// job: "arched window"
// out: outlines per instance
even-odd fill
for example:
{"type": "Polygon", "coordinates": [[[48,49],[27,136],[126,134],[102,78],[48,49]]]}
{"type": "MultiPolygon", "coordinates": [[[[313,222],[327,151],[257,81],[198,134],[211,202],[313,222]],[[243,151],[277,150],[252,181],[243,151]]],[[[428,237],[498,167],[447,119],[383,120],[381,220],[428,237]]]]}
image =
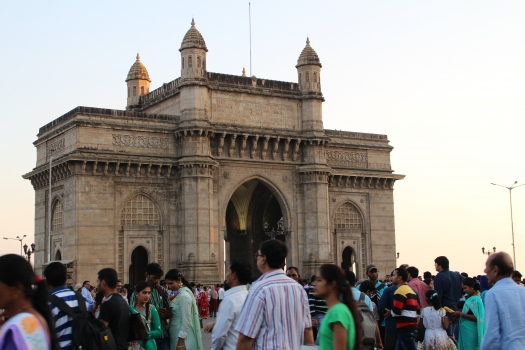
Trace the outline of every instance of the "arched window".
{"type": "Polygon", "coordinates": [[[142,85],[141,90],[141,95],[144,95],[144,88],[142,85]]]}
{"type": "Polygon", "coordinates": [[[130,88],[128,86],[128,98],[130,95],[130,88]]]}
{"type": "Polygon", "coordinates": [[[55,259],[53,260],[57,261],[61,261],[62,259],[61,251],[59,250],[57,250],[55,254],[55,259]]]}
{"type": "Polygon", "coordinates": [[[200,68],[201,66],[201,59],[199,55],[197,58],[197,67],[200,68]]]}
{"type": "Polygon", "coordinates": [[[148,198],[144,196],[139,194],[128,201],[122,213],[121,218],[121,225],[127,226],[132,225],[132,226],[141,225],[149,225],[158,226],[160,221],[159,218],[159,213],[154,203],[148,198]]]}
{"type": "Polygon", "coordinates": [[[313,79],[314,83],[317,83],[317,74],[315,71],[313,74],[313,79]]]}
{"type": "Polygon", "coordinates": [[[137,94],[136,87],[133,87],[133,96],[137,96],[135,95],[137,94]]]}
{"type": "Polygon", "coordinates": [[[62,229],[63,225],[63,209],[62,204],[60,200],[57,200],[54,205],[53,207],[52,214],[52,218],[51,223],[52,221],[52,230],[62,229]]]}
{"type": "Polygon", "coordinates": [[[188,68],[192,68],[192,56],[190,56],[192,55],[188,56],[188,68]]]}
{"type": "Polygon", "coordinates": [[[309,82],[309,72],[306,72],[306,77],[305,75],[306,79],[306,82],[309,82]]]}
{"type": "Polygon", "coordinates": [[[335,217],[335,229],[347,229],[356,230],[360,232],[362,227],[362,218],[360,213],[356,207],[352,203],[346,202],[340,206],[337,210],[335,217]]]}
{"type": "Polygon", "coordinates": [[[202,66],[205,71],[206,69],[206,60],[204,57],[203,61],[203,65],[202,66]]]}
{"type": "Polygon", "coordinates": [[[184,57],[182,57],[182,61],[181,66],[183,70],[184,68],[184,57]]]}

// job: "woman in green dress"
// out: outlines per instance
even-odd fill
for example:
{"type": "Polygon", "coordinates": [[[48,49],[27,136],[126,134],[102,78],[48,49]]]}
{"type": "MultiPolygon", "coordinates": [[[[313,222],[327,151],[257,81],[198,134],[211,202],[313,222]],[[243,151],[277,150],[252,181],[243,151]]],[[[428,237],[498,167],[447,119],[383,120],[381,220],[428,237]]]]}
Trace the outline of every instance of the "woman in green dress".
{"type": "Polygon", "coordinates": [[[148,330],[148,337],[144,340],[132,342],[132,350],[138,350],[142,349],[151,350],[157,350],[156,341],[153,339],[162,337],[162,332],[159,314],[154,306],[150,304],[151,286],[148,282],[139,282],[135,288],[136,300],[134,304],[130,306],[130,314],[140,314],[148,330]]]}
{"type": "Polygon", "coordinates": [[[361,318],[356,301],[354,299],[344,271],[338,266],[333,264],[325,264],[320,267],[313,284],[314,288],[314,295],[325,300],[328,307],[328,311],[324,318],[319,331],[320,343],[320,350],[358,350],[362,349],[361,318]]]}
{"type": "Polygon", "coordinates": [[[459,329],[458,350],[479,350],[485,333],[484,310],[484,306],[479,294],[480,287],[473,278],[465,278],[462,283],[463,290],[468,296],[461,312],[457,311],[453,313],[454,316],[460,318],[459,325],[459,329]]]}
{"type": "Polygon", "coordinates": [[[176,269],[171,269],[165,276],[166,283],[169,289],[178,292],[177,296],[171,301],[172,316],[169,329],[170,335],[170,350],[203,350],[201,332],[198,309],[193,292],[188,288],[189,284],[181,273],[176,269]]]}

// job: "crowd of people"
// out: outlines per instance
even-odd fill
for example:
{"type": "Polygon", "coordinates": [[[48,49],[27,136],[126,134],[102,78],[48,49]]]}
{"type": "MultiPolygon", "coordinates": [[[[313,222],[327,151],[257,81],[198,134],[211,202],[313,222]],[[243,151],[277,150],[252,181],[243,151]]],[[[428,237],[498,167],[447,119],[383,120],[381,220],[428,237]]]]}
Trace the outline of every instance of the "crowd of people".
{"type": "Polygon", "coordinates": [[[323,264],[310,280],[302,279],[297,267],[285,265],[288,249],[280,240],[269,240],[262,243],[254,257],[262,276],[253,282],[252,266],[247,261],[233,260],[227,271],[223,285],[204,286],[188,281],[181,271],[172,268],[165,273],[159,264],[152,263],[147,266],[144,280],[133,286],[121,283],[114,268],[104,268],[98,272],[96,286],[87,281],[70,288],[66,286],[67,272],[65,266],[57,262],[49,264],[42,273],[44,278],[34,275],[32,267],[23,257],[12,254],[0,256],[0,307],[3,311],[0,332],[0,349],[89,349],[94,348],[123,349],[202,350],[202,331],[211,333],[212,349],[281,349],[300,350],[302,346],[323,349],[450,350],[525,349],[525,314],[521,311],[525,306],[525,290],[521,274],[515,270],[510,256],[502,251],[488,256],[483,277],[452,271],[445,255],[434,259],[436,274],[425,272],[421,277],[417,266],[401,265],[380,281],[377,267],[373,264],[366,266],[366,280],[357,280],[354,273],[333,264],[323,264]],[[204,327],[202,319],[215,318],[204,327]]]}

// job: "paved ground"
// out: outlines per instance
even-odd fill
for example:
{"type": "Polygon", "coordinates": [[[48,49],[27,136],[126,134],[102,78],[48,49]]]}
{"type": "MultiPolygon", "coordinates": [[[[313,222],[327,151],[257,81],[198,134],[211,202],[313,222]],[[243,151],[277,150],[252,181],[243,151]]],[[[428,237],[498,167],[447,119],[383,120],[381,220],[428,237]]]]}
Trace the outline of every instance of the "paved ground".
{"type": "MultiPolygon", "coordinates": [[[[203,329],[202,331],[201,329],[202,337],[202,342],[203,348],[204,350],[208,350],[211,349],[211,333],[204,333],[203,329]]],[[[202,321],[204,326],[209,323],[211,322],[215,322],[216,317],[211,317],[202,321]]]]}

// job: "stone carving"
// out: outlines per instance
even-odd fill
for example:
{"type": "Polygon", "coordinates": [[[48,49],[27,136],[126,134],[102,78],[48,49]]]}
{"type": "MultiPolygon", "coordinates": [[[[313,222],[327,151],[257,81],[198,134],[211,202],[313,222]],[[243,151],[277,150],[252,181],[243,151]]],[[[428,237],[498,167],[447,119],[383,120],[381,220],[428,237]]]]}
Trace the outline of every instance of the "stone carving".
{"type": "Polygon", "coordinates": [[[49,160],[49,157],[63,152],[65,149],[65,139],[63,138],[59,140],[48,145],[47,148],[47,157],[49,160]]]}
{"type": "Polygon", "coordinates": [[[229,179],[230,177],[230,172],[229,171],[225,171],[224,173],[224,177],[225,179],[229,179]]]}
{"type": "Polygon", "coordinates": [[[166,138],[154,137],[140,136],[113,134],[113,145],[120,146],[132,147],[149,148],[155,148],[168,149],[168,139],[166,138]]]}
{"type": "Polygon", "coordinates": [[[335,165],[357,167],[362,167],[366,168],[368,161],[367,154],[365,153],[350,152],[338,151],[326,151],[326,158],[329,165],[335,165]]]}

